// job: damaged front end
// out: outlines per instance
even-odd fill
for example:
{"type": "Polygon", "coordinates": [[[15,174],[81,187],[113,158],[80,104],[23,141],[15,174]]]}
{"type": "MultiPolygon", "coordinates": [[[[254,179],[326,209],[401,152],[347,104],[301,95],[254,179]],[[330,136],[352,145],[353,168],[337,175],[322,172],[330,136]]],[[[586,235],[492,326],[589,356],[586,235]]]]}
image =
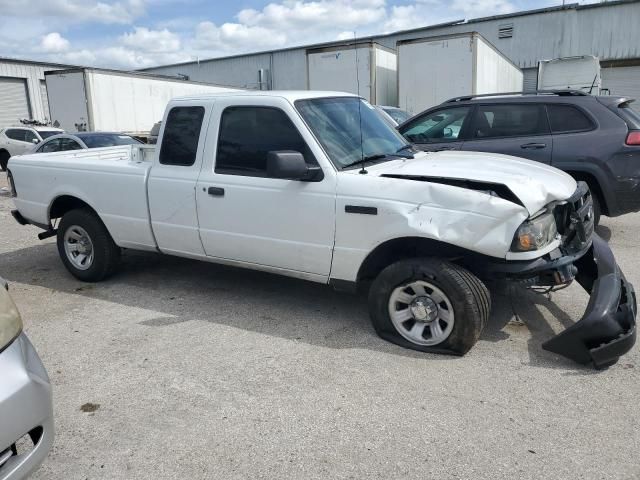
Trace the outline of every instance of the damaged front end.
{"type": "Polygon", "coordinates": [[[543,344],[543,348],[583,364],[592,364],[597,368],[605,368],[617,362],[620,356],[629,351],[635,343],[637,303],[633,286],[628,282],[620,269],[608,244],[594,232],[594,221],[591,195],[585,183],[580,182],[574,195],[565,202],[552,208],[562,241],[559,247],[546,255],[531,261],[513,261],[492,265],[490,276],[501,275],[529,286],[557,287],[567,285],[574,279],[591,295],[585,313],[579,321],[543,344]]]}

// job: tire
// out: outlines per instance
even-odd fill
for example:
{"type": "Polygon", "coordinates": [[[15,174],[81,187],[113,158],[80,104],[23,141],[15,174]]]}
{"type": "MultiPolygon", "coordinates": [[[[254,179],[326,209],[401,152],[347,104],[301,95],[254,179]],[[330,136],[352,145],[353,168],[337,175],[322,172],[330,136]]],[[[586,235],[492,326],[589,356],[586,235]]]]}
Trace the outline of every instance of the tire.
{"type": "Polygon", "coordinates": [[[0,170],[5,171],[7,171],[7,167],[9,158],[11,157],[9,153],[8,152],[3,150],[4,151],[0,151],[0,170]]]}
{"type": "Polygon", "coordinates": [[[87,209],[76,209],[68,212],[63,216],[57,231],[57,245],[60,258],[69,272],[80,280],[88,282],[98,282],[113,274],[119,264],[120,256],[120,248],[116,245],[104,224],[95,213],[87,209]],[[83,263],[81,255],[86,256],[83,263]]]}
{"type": "Polygon", "coordinates": [[[368,300],[371,319],[374,327],[379,336],[398,345],[418,351],[462,355],[469,351],[477,341],[489,317],[491,306],[490,295],[485,285],[474,275],[465,269],[452,263],[432,258],[416,258],[397,262],[385,268],[372,283],[368,300]],[[410,306],[409,299],[413,301],[414,311],[410,306]],[[422,319],[418,318],[425,315],[430,318],[422,319]],[[394,310],[395,323],[391,314],[394,310]],[[425,329],[419,334],[423,324],[425,329]]]}

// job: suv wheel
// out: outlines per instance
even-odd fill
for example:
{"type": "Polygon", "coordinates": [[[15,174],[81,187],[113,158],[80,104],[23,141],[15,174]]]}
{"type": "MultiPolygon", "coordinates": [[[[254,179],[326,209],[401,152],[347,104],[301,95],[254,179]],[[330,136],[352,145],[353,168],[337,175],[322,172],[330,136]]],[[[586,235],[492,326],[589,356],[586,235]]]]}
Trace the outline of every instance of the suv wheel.
{"type": "Polygon", "coordinates": [[[464,355],[477,341],[490,313],[490,295],[484,284],[466,269],[451,263],[431,258],[421,258],[400,261],[385,268],[374,281],[369,292],[369,305],[371,318],[377,333],[383,338],[399,345],[416,350],[427,352],[447,353],[464,355]]]}

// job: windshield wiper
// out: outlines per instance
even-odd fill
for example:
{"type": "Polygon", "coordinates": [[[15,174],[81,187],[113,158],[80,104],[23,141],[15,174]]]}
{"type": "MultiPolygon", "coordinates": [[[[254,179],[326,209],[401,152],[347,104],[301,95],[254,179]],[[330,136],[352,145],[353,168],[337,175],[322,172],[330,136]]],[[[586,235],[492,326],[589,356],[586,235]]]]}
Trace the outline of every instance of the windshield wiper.
{"type": "Polygon", "coordinates": [[[342,170],[351,167],[358,165],[365,164],[363,163],[382,159],[388,157],[388,155],[386,154],[373,154],[375,155],[370,155],[357,160],[353,162],[347,164],[341,167],[342,170]]]}

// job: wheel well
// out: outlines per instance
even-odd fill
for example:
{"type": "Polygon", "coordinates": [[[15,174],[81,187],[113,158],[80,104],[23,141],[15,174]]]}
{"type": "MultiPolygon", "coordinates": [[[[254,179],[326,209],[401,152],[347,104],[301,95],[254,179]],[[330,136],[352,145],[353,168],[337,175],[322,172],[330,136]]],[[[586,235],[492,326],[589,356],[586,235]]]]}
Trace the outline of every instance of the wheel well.
{"type": "Polygon", "coordinates": [[[10,156],[9,152],[8,151],[4,149],[0,149],[0,158],[4,155],[2,154],[6,154],[10,156]]]}
{"type": "Polygon", "coordinates": [[[375,248],[365,259],[359,269],[357,279],[357,283],[367,282],[373,279],[386,267],[398,261],[409,258],[424,257],[434,257],[445,259],[474,271],[474,266],[486,259],[484,255],[456,246],[432,239],[417,237],[404,237],[387,241],[375,248]]]}
{"type": "Polygon", "coordinates": [[[88,209],[95,213],[94,209],[84,201],[72,196],[64,195],[63,196],[57,197],[52,204],[49,211],[49,219],[60,218],[66,213],[72,210],[83,208],[88,209]]]}
{"type": "Polygon", "coordinates": [[[570,175],[577,181],[584,181],[588,184],[590,191],[591,189],[592,194],[596,195],[599,202],[602,214],[608,215],[608,207],[606,201],[599,183],[597,179],[592,174],[584,172],[578,171],[565,171],[570,175]]]}

